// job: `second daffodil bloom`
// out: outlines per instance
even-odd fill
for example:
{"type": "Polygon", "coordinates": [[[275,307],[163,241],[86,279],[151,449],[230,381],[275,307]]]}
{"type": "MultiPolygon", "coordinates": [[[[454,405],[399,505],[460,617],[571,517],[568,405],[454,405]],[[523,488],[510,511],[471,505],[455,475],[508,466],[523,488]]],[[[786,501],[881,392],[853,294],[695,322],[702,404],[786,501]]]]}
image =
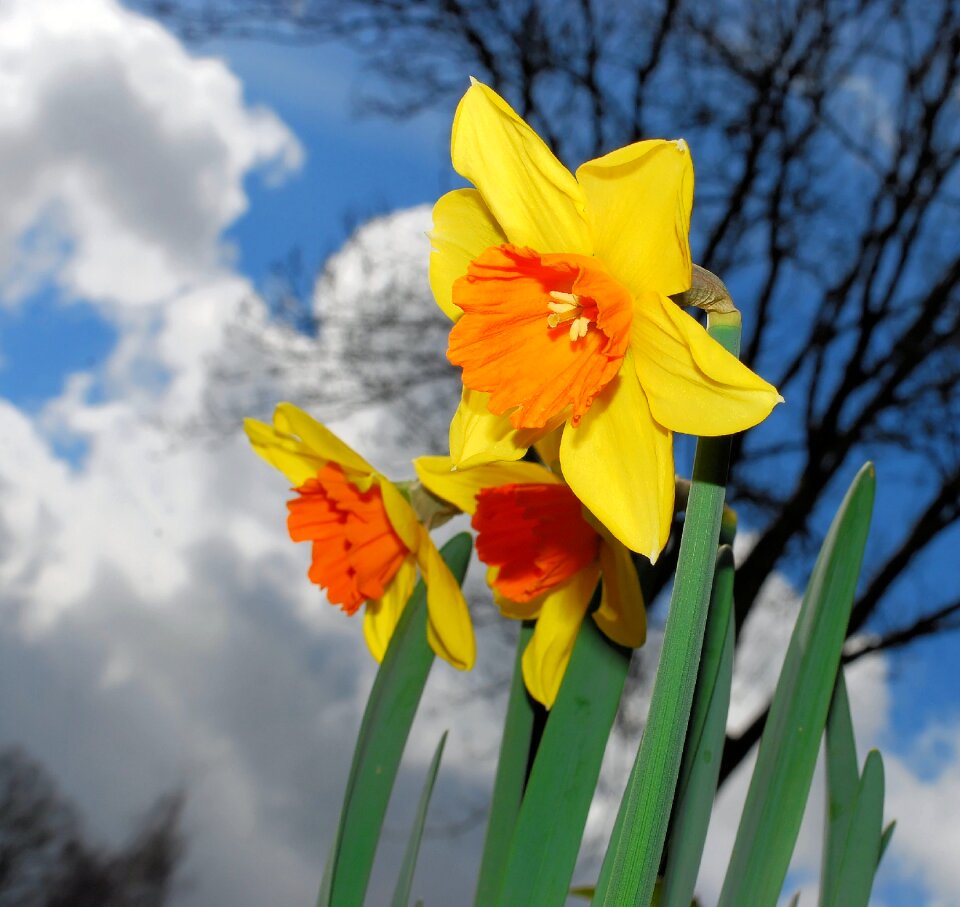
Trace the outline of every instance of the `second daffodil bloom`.
{"type": "Polygon", "coordinates": [[[632,648],[645,642],[646,624],[643,600],[630,552],[585,513],[580,501],[560,478],[541,465],[525,462],[504,462],[453,471],[450,457],[419,457],[414,463],[419,480],[428,491],[472,516],[478,557],[488,566],[488,580],[502,614],[513,619],[536,619],[535,630],[522,658],[523,675],[529,694],[549,708],[554,703],[580,627],[601,574],[603,584],[600,604],[591,617],[611,640],[632,648]]]}
{"type": "Polygon", "coordinates": [[[403,493],[328,429],[289,402],[277,405],[272,426],[252,419],[245,420],[245,430],[255,450],[290,480],[297,496],[289,502],[288,528],[293,541],[312,541],[312,562],[307,576],[326,590],[329,600],[351,615],[365,602],[364,633],[370,652],[381,661],[406,602],[412,593],[418,565],[427,588],[428,640],[435,653],[459,669],[471,669],[476,655],[472,627],[462,591],[403,493]]]}
{"type": "Polygon", "coordinates": [[[435,205],[430,280],[438,304],[456,323],[450,333],[448,359],[462,368],[463,398],[450,430],[451,453],[458,468],[521,457],[528,446],[561,426],[560,462],[565,480],[590,510],[622,543],[654,560],[667,542],[674,506],[672,431],[704,436],[734,433],[762,421],[781,398],[775,389],[730,355],[668,297],[691,288],[692,267],[688,236],[693,194],[693,167],[684,141],[642,141],[588,162],[571,175],[535,133],[493,90],[475,81],[459,104],[453,125],[451,149],[454,168],[477,188],[450,191],[435,205]]]}

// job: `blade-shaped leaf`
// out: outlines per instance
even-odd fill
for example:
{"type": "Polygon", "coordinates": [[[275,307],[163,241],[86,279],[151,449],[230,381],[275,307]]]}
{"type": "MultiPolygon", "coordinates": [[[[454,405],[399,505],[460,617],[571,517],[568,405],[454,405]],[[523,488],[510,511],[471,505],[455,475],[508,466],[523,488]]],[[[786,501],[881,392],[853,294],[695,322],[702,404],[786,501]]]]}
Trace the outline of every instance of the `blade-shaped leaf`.
{"type": "Polygon", "coordinates": [[[408,907],[411,889],[428,809],[433,789],[439,768],[448,732],[444,731],[441,737],[430,764],[421,794],[417,810],[402,863],[392,902],[392,907],[408,907]]]}
{"type": "Polygon", "coordinates": [[[522,655],[533,633],[534,621],[524,621],[520,627],[506,717],[499,757],[475,898],[475,907],[483,907],[495,903],[508,857],[510,842],[520,809],[530,759],[534,721],[534,703],[526,690],[522,673],[522,655]]]}
{"type": "Polygon", "coordinates": [[[884,773],[880,753],[873,749],[868,755],[856,794],[856,798],[841,859],[837,867],[835,887],[824,907],[867,907],[879,860],[882,834],[882,821],[884,794],[884,773]]]}
{"type": "MultiPolygon", "coordinates": [[[[646,907],[651,902],[675,793],[703,641],[722,518],[730,441],[727,437],[698,439],[693,476],[682,534],[676,574],[647,724],[603,863],[593,903],[596,907],[646,907]]],[[[710,314],[710,334],[735,355],[739,350],[740,316],[710,314]]]]}
{"type": "Polygon", "coordinates": [[[827,796],[819,902],[822,907],[829,903],[836,886],[839,868],[846,844],[850,821],[856,803],[859,775],[854,735],[843,670],[838,673],[828,716],[825,737],[827,796]]]}
{"type": "Polygon", "coordinates": [[[564,902],[568,890],[608,736],[614,719],[630,661],[630,650],[615,645],[605,637],[591,618],[583,621],[556,701],[548,718],[523,799],[498,900],[499,907],[553,907],[564,902]]]}
{"type": "Polygon", "coordinates": [[[892,838],[897,824],[895,820],[889,823],[884,830],[881,839],[880,851],[878,857],[878,866],[881,861],[892,838]]]}
{"type": "Polygon", "coordinates": [[[816,562],[790,642],[768,716],[718,907],[772,907],[776,904],[786,875],[807,798],[832,694],[870,522],[875,484],[873,465],[869,463],[858,472],[832,524],[816,562]]]}
{"type": "MultiPolygon", "coordinates": [[[[360,907],[363,902],[384,818],[402,754],[434,657],[426,636],[427,615],[425,587],[420,579],[402,614],[378,672],[368,699],[352,762],[337,831],[318,899],[318,907],[360,907]]],[[[472,551],[472,542],[468,533],[461,533],[445,543],[441,553],[457,580],[462,583],[472,551]]]]}
{"type": "Polygon", "coordinates": [[[664,907],[688,907],[692,901],[719,775],[721,756],[723,750],[733,671],[735,631],[732,604],[734,569],[732,550],[724,545],[719,553],[705,635],[703,652],[680,774],[677,798],[671,819],[660,905],[664,907]]]}

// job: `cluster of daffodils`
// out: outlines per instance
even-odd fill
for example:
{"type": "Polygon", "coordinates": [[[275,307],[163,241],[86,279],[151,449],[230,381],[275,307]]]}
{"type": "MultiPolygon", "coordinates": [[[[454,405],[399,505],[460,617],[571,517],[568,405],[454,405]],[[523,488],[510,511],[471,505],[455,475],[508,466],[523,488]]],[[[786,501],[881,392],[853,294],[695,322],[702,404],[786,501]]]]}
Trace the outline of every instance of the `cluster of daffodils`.
{"type": "MultiPolygon", "coordinates": [[[[673,433],[725,436],[763,421],[780,399],[777,391],[722,348],[670,298],[691,288],[692,265],[688,239],[694,170],[684,141],[642,141],[568,171],[529,126],[491,89],[475,81],[460,102],[454,121],[451,145],[453,167],[475,187],[449,192],[435,206],[429,281],[438,304],[452,321],[447,358],[462,369],[463,397],[450,426],[449,455],[415,460],[420,491],[472,517],[477,552],[503,616],[537,622],[522,662],[528,692],[548,708],[554,702],[580,626],[601,583],[599,602],[589,617],[620,646],[639,647],[645,639],[645,614],[632,551],[654,562],[667,542],[674,511],[673,433]]],[[[290,538],[313,543],[309,578],[349,615],[364,605],[364,635],[374,657],[381,660],[419,570],[427,587],[428,635],[433,651],[459,669],[471,669],[475,659],[473,632],[463,595],[428,535],[428,514],[419,511],[410,484],[394,485],[318,422],[289,403],[279,405],[272,426],[248,419],[247,432],[256,450],[290,479],[296,495],[288,504],[290,538]]]]}

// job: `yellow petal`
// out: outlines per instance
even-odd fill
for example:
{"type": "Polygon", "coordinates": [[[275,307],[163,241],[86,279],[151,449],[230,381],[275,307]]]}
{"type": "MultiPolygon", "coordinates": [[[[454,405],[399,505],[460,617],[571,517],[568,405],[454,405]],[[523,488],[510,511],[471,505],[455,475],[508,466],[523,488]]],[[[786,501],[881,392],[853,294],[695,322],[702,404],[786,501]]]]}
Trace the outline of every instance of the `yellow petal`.
{"type": "Polygon", "coordinates": [[[402,563],[398,571],[385,590],[382,599],[369,601],[365,605],[363,626],[364,636],[371,654],[378,662],[382,660],[401,614],[413,590],[416,577],[416,566],[412,558],[407,558],[402,563]]]}
{"type": "Polygon", "coordinates": [[[599,395],[576,428],[569,424],[565,427],[561,443],[561,462],[565,479],[579,499],[613,535],[629,548],[655,560],[666,543],[671,526],[674,496],[674,475],[671,433],[655,421],[636,375],[629,350],[618,375],[599,395]]]}
{"type": "Polygon", "coordinates": [[[508,484],[559,483],[559,479],[543,466],[528,462],[502,462],[453,471],[453,462],[451,457],[420,457],[413,462],[418,477],[425,488],[433,494],[452,504],[464,512],[472,515],[476,506],[476,497],[481,489],[508,484]]]}
{"type": "Polygon", "coordinates": [[[586,197],[586,215],[591,231],[596,255],[618,279],[636,294],[641,290],[657,290],[666,294],[682,292],[691,286],[692,265],[688,237],[693,196],[694,176],[691,158],[685,141],[650,140],[633,144],[586,163],[577,170],[577,177],[586,197]]]}
{"type": "Polygon", "coordinates": [[[607,637],[620,645],[634,648],[642,645],[646,637],[646,619],[644,603],[637,574],[629,551],[614,538],[603,540],[600,547],[600,562],[602,574],[602,593],[600,606],[593,614],[594,620],[607,637]]]}
{"type": "Polygon", "coordinates": [[[471,670],[475,660],[475,642],[468,609],[460,586],[435,547],[426,530],[421,527],[421,539],[417,553],[417,558],[427,589],[427,609],[428,615],[427,634],[428,642],[436,654],[459,670],[471,670]]]}
{"type": "Polygon", "coordinates": [[[487,407],[490,395],[463,387],[461,402],[451,422],[449,436],[449,444],[451,455],[458,469],[503,460],[518,460],[523,456],[530,445],[543,432],[531,429],[514,429],[506,415],[498,416],[491,413],[487,407]]]}
{"type": "Polygon", "coordinates": [[[314,453],[304,444],[296,439],[280,434],[271,426],[257,420],[244,419],[244,428],[253,448],[263,459],[283,473],[294,487],[299,487],[319,472],[327,461],[314,453]]]}
{"type": "Polygon", "coordinates": [[[594,565],[577,573],[566,582],[544,596],[542,606],[531,640],[523,654],[522,667],[526,687],[532,696],[548,708],[554,703],[574,647],[577,635],[599,576],[598,566],[594,565]]]}
{"type": "Polygon", "coordinates": [[[589,255],[592,251],[588,229],[583,217],[583,194],[573,175],[563,166],[540,138],[498,94],[475,80],[460,102],[454,120],[451,141],[451,154],[454,168],[474,185],[511,243],[531,247],[542,252],[568,252],[589,255]]]}
{"type": "Polygon", "coordinates": [[[563,428],[561,426],[547,434],[534,443],[535,448],[543,463],[551,470],[559,470],[560,466],[560,446],[563,428]]]}
{"type": "Polygon", "coordinates": [[[375,472],[372,466],[328,429],[301,409],[290,403],[284,402],[277,405],[274,416],[274,426],[278,432],[288,435],[298,436],[309,449],[325,460],[339,465],[345,469],[367,474],[375,472]]]}
{"type": "Polygon", "coordinates": [[[454,281],[466,274],[468,263],[489,247],[503,244],[508,241],[476,189],[459,189],[447,193],[438,200],[433,209],[433,228],[430,234],[432,249],[429,268],[429,281],[438,305],[449,318],[456,321],[463,312],[452,302],[451,288],[454,281]]]}
{"type": "Polygon", "coordinates": [[[774,387],[759,377],[710,337],[701,325],[667,298],[655,293],[644,293],[635,301],[631,340],[637,373],[655,419],[670,430],[693,435],[717,436],[741,431],[762,421],[782,398],[774,387]]]}
{"type": "Polygon", "coordinates": [[[386,511],[391,524],[398,535],[409,550],[416,551],[421,539],[419,521],[414,510],[395,485],[384,477],[378,474],[377,479],[386,511]]]}

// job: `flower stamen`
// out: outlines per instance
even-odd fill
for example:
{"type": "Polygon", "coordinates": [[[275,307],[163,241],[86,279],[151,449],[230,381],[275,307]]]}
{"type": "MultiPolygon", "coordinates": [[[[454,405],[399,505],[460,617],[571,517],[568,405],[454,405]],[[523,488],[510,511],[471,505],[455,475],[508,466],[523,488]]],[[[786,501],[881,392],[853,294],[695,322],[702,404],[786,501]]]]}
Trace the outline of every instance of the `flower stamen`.
{"type": "Polygon", "coordinates": [[[550,291],[547,306],[551,313],[547,318],[548,327],[552,329],[570,321],[569,335],[571,342],[586,336],[589,326],[594,322],[582,314],[583,308],[579,297],[572,293],[560,291],[550,291]]]}

